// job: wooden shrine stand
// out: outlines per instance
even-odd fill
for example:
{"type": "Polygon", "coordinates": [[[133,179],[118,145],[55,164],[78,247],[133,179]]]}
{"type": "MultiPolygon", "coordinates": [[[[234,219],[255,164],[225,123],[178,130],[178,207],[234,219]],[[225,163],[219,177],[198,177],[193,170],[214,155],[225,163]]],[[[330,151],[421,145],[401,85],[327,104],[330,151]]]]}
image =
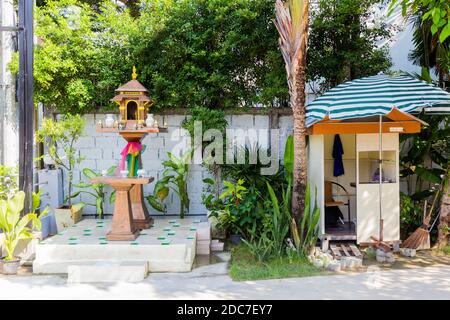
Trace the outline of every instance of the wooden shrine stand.
{"type": "MultiPolygon", "coordinates": [[[[150,216],[144,203],[143,192],[143,185],[151,183],[154,179],[153,177],[132,177],[105,176],[92,178],[91,183],[102,183],[110,185],[116,192],[116,197],[114,205],[114,210],[112,224],[112,229],[107,235],[107,239],[111,241],[124,241],[135,240],[139,235],[139,230],[150,228],[153,224],[153,220],[150,216]]],[[[162,132],[164,128],[154,127],[156,128],[144,128],[133,130],[119,130],[116,128],[105,128],[97,127],[97,132],[117,132],[128,142],[140,142],[148,132],[162,132]]]]}

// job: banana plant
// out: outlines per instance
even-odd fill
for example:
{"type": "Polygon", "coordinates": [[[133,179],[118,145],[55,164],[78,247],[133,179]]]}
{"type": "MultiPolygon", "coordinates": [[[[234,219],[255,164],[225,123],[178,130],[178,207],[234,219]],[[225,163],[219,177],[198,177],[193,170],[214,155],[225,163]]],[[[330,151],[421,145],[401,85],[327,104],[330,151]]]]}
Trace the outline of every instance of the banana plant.
{"type": "MultiPolygon", "coordinates": [[[[33,239],[32,230],[41,230],[41,222],[38,216],[35,212],[40,205],[39,194],[33,194],[33,201],[32,212],[22,216],[21,215],[24,205],[25,194],[23,191],[19,191],[11,198],[7,200],[0,200],[0,228],[3,232],[2,245],[6,253],[4,260],[15,260],[14,252],[20,240],[33,239]]],[[[48,210],[48,207],[41,212],[40,217],[46,214],[48,210]]]]}
{"type": "MultiPolygon", "coordinates": [[[[74,184],[74,186],[82,190],[80,190],[72,194],[72,198],[76,197],[81,194],[88,194],[95,198],[95,203],[90,203],[80,202],[84,205],[94,206],[96,209],[97,217],[102,219],[104,212],[104,203],[106,194],[105,189],[106,185],[102,183],[92,183],[80,182],[82,183],[74,184]]],[[[88,168],[84,168],[82,171],[83,176],[88,180],[92,179],[92,178],[101,176],[102,175],[88,168]]],[[[112,166],[107,169],[107,174],[112,176],[117,166],[112,166]]],[[[113,204],[115,197],[115,191],[113,191],[109,198],[109,202],[113,204]]]]}
{"type": "Polygon", "coordinates": [[[157,211],[165,213],[167,212],[167,207],[163,202],[168,196],[171,189],[179,197],[180,203],[180,218],[184,218],[185,213],[189,211],[189,205],[190,201],[188,196],[187,187],[187,177],[189,170],[189,163],[192,156],[192,151],[188,151],[179,158],[175,156],[170,152],[167,153],[169,160],[163,161],[164,170],[161,179],[156,182],[154,189],[153,194],[147,196],[146,198],[150,205],[157,211]]]}

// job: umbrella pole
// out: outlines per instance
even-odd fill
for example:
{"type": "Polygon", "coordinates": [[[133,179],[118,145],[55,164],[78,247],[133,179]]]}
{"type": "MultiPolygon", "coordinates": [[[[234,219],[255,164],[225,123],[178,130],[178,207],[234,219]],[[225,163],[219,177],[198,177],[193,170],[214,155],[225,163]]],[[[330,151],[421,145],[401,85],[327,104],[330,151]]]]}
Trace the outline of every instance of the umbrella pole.
{"type": "Polygon", "coordinates": [[[382,115],[380,115],[379,118],[379,216],[380,220],[379,233],[379,241],[382,242],[383,240],[383,228],[382,209],[382,177],[383,173],[382,168],[383,161],[382,154],[382,115]]]}

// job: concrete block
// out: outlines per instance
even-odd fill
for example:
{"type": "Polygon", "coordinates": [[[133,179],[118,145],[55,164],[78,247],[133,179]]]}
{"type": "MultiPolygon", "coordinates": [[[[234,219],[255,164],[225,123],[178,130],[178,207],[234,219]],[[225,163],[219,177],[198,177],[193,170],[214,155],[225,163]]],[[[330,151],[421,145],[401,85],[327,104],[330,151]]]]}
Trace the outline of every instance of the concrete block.
{"type": "Polygon", "coordinates": [[[328,271],[337,272],[341,271],[341,263],[338,262],[338,261],[334,261],[330,263],[327,267],[327,269],[328,271]]]}
{"type": "Polygon", "coordinates": [[[293,117],[291,116],[280,116],[279,119],[279,128],[283,128],[287,129],[292,130],[293,126],[293,117]]]}
{"type": "Polygon", "coordinates": [[[126,141],[122,139],[123,141],[124,142],[119,145],[118,146],[118,141],[119,137],[96,137],[95,140],[95,147],[102,149],[105,148],[114,148],[122,146],[122,144],[124,148],[126,145],[126,141]]]}
{"type": "Polygon", "coordinates": [[[196,250],[196,254],[202,255],[206,255],[210,254],[211,250],[210,248],[210,244],[209,242],[205,244],[199,244],[197,241],[196,250]]]}
{"type": "Polygon", "coordinates": [[[416,251],[415,249],[405,248],[400,248],[400,254],[403,256],[410,257],[414,257],[416,255],[416,251]]]}
{"type": "Polygon", "coordinates": [[[236,127],[244,128],[248,128],[253,127],[254,123],[254,116],[252,115],[247,115],[243,114],[241,115],[232,115],[231,124],[230,128],[238,128],[236,127]]]}
{"type": "Polygon", "coordinates": [[[157,150],[153,149],[148,150],[148,149],[142,153],[141,158],[144,159],[158,161],[159,159],[158,153],[157,150]]]}
{"type": "Polygon", "coordinates": [[[261,128],[266,129],[270,128],[269,123],[269,117],[266,115],[255,115],[254,118],[254,127],[257,128],[261,128]]]}
{"type": "Polygon", "coordinates": [[[97,168],[96,163],[96,161],[91,159],[84,159],[86,160],[82,160],[78,166],[81,170],[85,168],[95,169],[97,168]]]}
{"type": "Polygon", "coordinates": [[[94,137],[90,136],[82,136],[84,137],[80,137],[75,143],[75,147],[78,149],[88,148],[92,148],[95,144],[95,140],[94,137]]]}
{"type": "Polygon", "coordinates": [[[102,159],[103,157],[103,153],[101,149],[95,148],[83,148],[85,149],[80,149],[80,155],[85,158],[83,159],[89,160],[94,159],[92,160],[102,159]]]}
{"type": "Polygon", "coordinates": [[[144,280],[148,274],[148,265],[146,262],[118,261],[116,262],[107,261],[103,262],[97,262],[90,265],[69,265],[67,269],[68,271],[67,283],[87,283],[110,282],[138,282],[144,280]]]}
{"type": "Polygon", "coordinates": [[[119,158],[120,156],[120,152],[119,148],[114,148],[110,149],[106,148],[104,148],[102,149],[103,153],[102,159],[107,160],[111,160],[115,159],[115,153],[119,154],[119,158]]]}
{"type": "Polygon", "coordinates": [[[143,158],[142,160],[143,168],[148,171],[162,171],[164,168],[161,160],[155,160],[147,159],[143,158]]]}
{"type": "Polygon", "coordinates": [[[113,166],[117,166],[119,165],[119,161],[117,160],[112,160],[102,159],[96,161],[96,166],[97,172],[101,173],[102,170],[106,170],[113,166]]]}
{"type": "Polygon", "coordinates": [[[150,137],[146,136],[142,142],[143,145],[146,145],[146,152],[149,150],[159,149],[160,148],[164,148],[165,145],[164,144],[165,139],[161,137],[150,137]]]}
{"type": "Polygon", "coordinates": [[[222,252],[224,249],[224,243],[217,240],[212,240],[211,243],[210,247],[211,251],[218,252],[222,252]]]}
{"type": "Polygon", "coordinates": [[[168,115],[170,116],[165,116],[163,120],[163,125],[165,121],[165,123],[167,126],[172,127],[180,127],[183,121],[186,117],[187,116],[181,115],[168,115]]]}
{"type": "Polygon", "coordinates": [[[386,258],[386,262],[389,263],[395,263],[396,259],[395,260],[395,256],[390,256],[388,257],[384,257],[386,258]]]}

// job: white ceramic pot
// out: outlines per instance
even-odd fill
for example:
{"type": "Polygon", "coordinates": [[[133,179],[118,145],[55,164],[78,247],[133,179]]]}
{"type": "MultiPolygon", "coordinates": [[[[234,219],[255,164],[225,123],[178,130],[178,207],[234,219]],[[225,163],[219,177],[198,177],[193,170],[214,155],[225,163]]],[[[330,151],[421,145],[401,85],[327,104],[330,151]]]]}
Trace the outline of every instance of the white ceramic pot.
{"type": "Polygon", "coordinates": [[[155,122],[155,118],[154,120],[153,114],[148,114],[146,119],[145,122],[146,126],[149,127],[153,127],[153,126],[155,122]]]}
{"type": "Polygon", "coordinates": [[[20,266],[20,259],[15,259],[17,260],[9,260],[11,261],[3,260],[1,261],[2,265],[2,273],[6,275],[13,275],[17,274],[18,269],[20,266]]]}
{"type": "Polygon", "coordinates": [[[105,119],[105,127],[110,128],[114,127],[115,119],[114,120],[114,115],[112,114],[106,114],[105,119]]]}

